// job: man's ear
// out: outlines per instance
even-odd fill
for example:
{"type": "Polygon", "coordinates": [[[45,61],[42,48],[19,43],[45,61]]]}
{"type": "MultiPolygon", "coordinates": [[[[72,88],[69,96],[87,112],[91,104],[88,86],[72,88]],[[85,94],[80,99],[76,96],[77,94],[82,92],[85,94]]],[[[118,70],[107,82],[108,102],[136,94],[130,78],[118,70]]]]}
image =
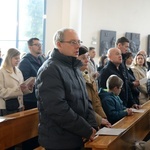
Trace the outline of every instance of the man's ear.
{"type": "Polygon", "coordinates": [[[61,42],[57,42],[57,44],[56,44],[59,50],[60,47],[61,49],[61,42]]]}
{"type": "Polygon", "coordinates": [[[32,51],[33,47],[32,46],[28,46],[29,50],[32,51]]]}
{"type": "Polygon", "coordinates": [[[29,49],[32,49],[32,46],[28,46],[29,49]]]}
{"type": "Polygon", "coordinates": [[[118,43],[117,47],[119,48],[123,45],[121,43],[118,43]]]}

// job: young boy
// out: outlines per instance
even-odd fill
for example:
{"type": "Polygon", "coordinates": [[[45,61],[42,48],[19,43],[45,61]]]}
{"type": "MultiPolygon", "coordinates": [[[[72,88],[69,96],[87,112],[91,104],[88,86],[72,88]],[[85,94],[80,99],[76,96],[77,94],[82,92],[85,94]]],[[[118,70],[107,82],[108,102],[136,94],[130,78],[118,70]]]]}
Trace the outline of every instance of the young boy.
{"type": "Polygon", "coordinates": [[[131,109],[132,108],[126,108],[123,104],[122,100],[118,96],[121,90],[123,83],[122,79],[120,78],[116,75],[112,75],[107,79],[106,84],[108,91],[106,91],[101,88],[99,92],[99,96],[100,96],[102,102],[102,106],[107,116],[108,120],[111,124],[113,124],[124,117],[128,115],[132,115],[133,113],[131,109]]]}

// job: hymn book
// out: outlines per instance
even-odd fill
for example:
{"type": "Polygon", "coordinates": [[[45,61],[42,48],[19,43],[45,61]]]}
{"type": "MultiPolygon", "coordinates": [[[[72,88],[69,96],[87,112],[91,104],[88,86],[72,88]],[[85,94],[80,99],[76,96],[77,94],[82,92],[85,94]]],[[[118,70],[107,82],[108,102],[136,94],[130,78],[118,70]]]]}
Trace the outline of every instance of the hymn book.
{"type": "Polygon", "coordinates": [[[97,135],[119,135],[125,131],[125,129],[115,128],[108,128],[104,127],[100,129],[96,134],[97,135]]]}
{"type": "Polygon", "coordinates": [[[35,77],[31,77],[29,78],[22,83],[29,87],[35,84],[35,77]]]}

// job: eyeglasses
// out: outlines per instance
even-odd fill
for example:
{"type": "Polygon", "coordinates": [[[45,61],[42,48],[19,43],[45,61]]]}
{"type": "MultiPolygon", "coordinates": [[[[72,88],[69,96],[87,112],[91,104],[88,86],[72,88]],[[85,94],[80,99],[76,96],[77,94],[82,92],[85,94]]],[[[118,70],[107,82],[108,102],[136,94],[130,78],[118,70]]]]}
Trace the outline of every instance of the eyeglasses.
{"type": "Polygon", "coordinates": [[[79,40],[77,41],[74,40],[70,41],[59,41],[62,43],[68,43],[73,46],[77,45],[81,45],[83,42],[79,40]]]}
{"type": "Polygon", "coordinates": [[[41,44],[32,44],[33,47],[34,45],[38,47],[41,47],[43,45],[41,44]]]}
{"type": "Polygon", "coordinates": [[[89,54],[83,54],[78,57],[81,57],[81,60],[90,60],[90,58],[89,54]]]}

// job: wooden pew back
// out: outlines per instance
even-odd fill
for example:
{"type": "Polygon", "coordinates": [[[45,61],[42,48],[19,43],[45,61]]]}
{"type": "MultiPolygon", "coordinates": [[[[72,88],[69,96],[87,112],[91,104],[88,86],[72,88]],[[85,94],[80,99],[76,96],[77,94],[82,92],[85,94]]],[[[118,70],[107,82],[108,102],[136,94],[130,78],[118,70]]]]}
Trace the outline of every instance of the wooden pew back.
{"type": "Polygon", "coordinates": [[[38,111],[36,107],[35,109],[33,109],[16,113],[9,115],[1,117],[2,118],[6,119],[5,121],[1,122],[0,123],[0,149],[3,150],[10,147],[20,143],[24,141],[34,137],[38,135],[38,124],[39,122],[38,111]]]}
{"type": "Polygon", "coordinates": [[[149,101],[143,105],[142,109],[146,109],[144,113],[134,113],[134,115],[125,117],[112,126],[114,127],[112,128],[122,128],[127,130],[122,134],[118,136],[100,136],[97,138],[92,142],[87,142],[85,145],[86,148],[92,148],[92,150],[122,150],[126,149],[129,150],[133,150],[135,141],[143,140],[150,131],[150,101],[149,101]]]}
{"type": "MultiPolygon", "coordinates": [[[[150,102],[149,100],[142,108],[147,110],[143,113],[136,113],[132,116],[129,116],[125,117],[121,120],[115,124],[114,123],[113,128],[125,128],[126,130],[124,133],[118,136],[100,136],[97,138],[92,142],[87,142],[85,145],[86,148],[91,148],[94,150],[116,150],[129,149],[127,150],[133,149],[133,143],[136,141],[143,140],[144,137],[149,133],[150,129],[150,102]]],[[[2,117],[0,117],[6,119],[5,121],[1,122],[0,123],[0,150],[3,150],[10,147],[20,143],[24,141],[34,137],[38,135],[38,125],[39,121],[38,112],[37,108],[29,110],[21,112],[20,112],[2,117]]]]}

